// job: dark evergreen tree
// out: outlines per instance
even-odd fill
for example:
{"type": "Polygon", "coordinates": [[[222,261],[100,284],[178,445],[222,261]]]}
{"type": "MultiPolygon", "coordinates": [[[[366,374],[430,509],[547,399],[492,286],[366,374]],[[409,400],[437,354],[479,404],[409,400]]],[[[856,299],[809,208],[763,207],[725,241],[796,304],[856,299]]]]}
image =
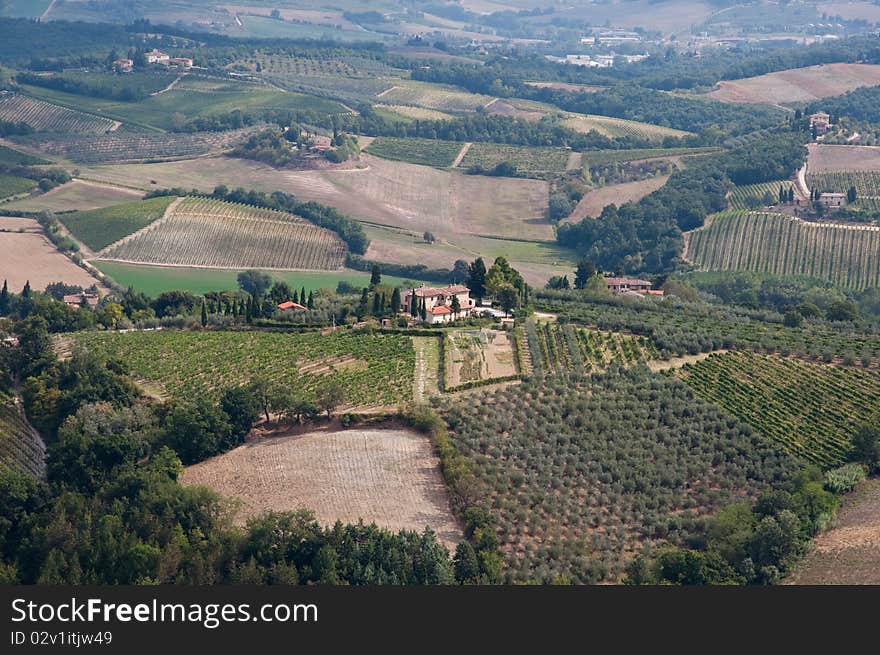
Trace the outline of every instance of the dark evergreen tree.
{"type": "Polygon", "coordinates": [[[399,288],[395,287],[392,293],[391,298],[391,313],[396,316],[400,312],[401,306],[401,297],[399,288]]]}
{"type": "Polygon", "coordinates": [[[576,289],[581,289],[585,288],[589,280],[597,273],[597,269],[594,263],[587,259],[582,259],[578,264],[575,273],[575,283],[574,285],[576,289]]]}
{"type": "Polygon", "coordinates": [[[29,299],[31,296],[31,288],[29,280],[27,280],[23,288],[21,295],[23,299],[29,299]]]}
{"type": "Polygon", "coordinates": [[[314,296],[312,291],[310,291],[308,295],[307,304],[308,309],[314,309],[314,296]]]}
{"type": "Polygon", "coordinates": [[[205,301],[203,300],[201,308],[201,323],[202,327],[207,327],[208,316],[207,307],[205,301]]]}
{"type": "Polygon", "coordinates": [[[2,290],[0,290],[0,316],[4,316],[9,314],[10,309],[10,295],[8,289],[8,285],[7,280],[4,280],[2,290]]]}
{"type": "Polygon", "coordinates": [[[484,262],[482,258],[478,258],[469,265],[468,273],[467,286],[478,301],[482,301],[486,293],[485,288],[487,270],[484,262]]]}
{"type": "Polygon", "coordinates": [[[381,283],[381,270],[379,264],[375,263],[372,266],[371,273],[370,285],[373,289],[381,283]]]}

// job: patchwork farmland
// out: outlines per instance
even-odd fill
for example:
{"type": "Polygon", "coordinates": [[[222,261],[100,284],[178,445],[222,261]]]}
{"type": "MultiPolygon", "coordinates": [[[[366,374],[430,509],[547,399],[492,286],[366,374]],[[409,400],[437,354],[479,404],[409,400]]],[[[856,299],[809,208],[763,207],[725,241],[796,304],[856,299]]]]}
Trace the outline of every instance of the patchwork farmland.
{"type": "Polygon", "coordinates": [[[803,275],[825,279],[850,288],[859,289],[880,284],[880,228],[872,226],[809,223],[783,214],[732,211],[716,214],[708,219],[707,225],[688,235],[687,258],[701,268],[707,270],[740,270],[770,273],[780,275],[803,275]]]}
{"type": "Polygon", "coordinates": [[[100,259],[133,263],[221,268],[254,268],[288,270],[333,270],[343,268],[346,251],[344,244],[336,234],[291,214],[204,198],[185,198],[161,220],[153,222],[146,228],[110,246],[100,253],[100,259]]]}
{"type": "Polygon", "coordinates": [[[595,115],[575,114],[568,114],[566,119],[561,122],[563,126],[576,131],[586,133],[594,130],[600,134],[610,137],[620,137],[629,136],[659,142],[668,137],[679,138],[689,135],[689,132],[630,120],[595,115]]]}
{"type": "Polygon", "coordinates": [[[96,252],[145,227],[162,216],[175,199],[174,197],[159,197],[150,199],[120,204],[89,211],[77,211],[60,215],[59,219],[78,240],[89,248],[96,252]]]}

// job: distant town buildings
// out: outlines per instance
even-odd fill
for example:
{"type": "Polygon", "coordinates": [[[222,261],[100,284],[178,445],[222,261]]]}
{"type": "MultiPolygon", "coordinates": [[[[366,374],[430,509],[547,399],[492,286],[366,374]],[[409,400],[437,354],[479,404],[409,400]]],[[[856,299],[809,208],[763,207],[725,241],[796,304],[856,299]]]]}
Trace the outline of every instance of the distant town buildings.
{"type": "Polygon", "coordinates": [[[148,64],[157,64],[168,65],[170,62],[170,56],[166,53],[160,51],[154,48],[152,51],[145,53],[145,57],[148,64]]]}
{"type": "Polygon", "coordinates": [[[99,301],[99,297],[97,293],[82,292],[81,293],[71,294],[63,296],[63,302],[70,307],[79,308],[85,306],[93,308],[96,307],[99,301]]]}

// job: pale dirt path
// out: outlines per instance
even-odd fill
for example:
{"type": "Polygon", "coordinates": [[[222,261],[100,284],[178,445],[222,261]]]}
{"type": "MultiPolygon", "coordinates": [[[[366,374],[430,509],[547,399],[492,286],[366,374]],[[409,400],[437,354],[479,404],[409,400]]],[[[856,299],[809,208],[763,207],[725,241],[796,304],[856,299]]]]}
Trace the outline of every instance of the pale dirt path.
{"type": "Polygon", "coordinates": [[[456,168],[458,167],[472,145],[472,142],[466,142],[462,147],[450,166],[452,168],[456,168]]]}
{"type": "Polygon", "coordinates": [[[162,216],[148,225],[125,237],[107,246],[99,252],[94,255],[100,257],[108,252],[110,249],[123,244],[134,238],[142,233],[158,226],[169,219],[172,215],[174,211],[185,198],[177,197],[166,208],[162,216]]]}
{"type": "Polygon", "coordinates": [[[150,96],[157,96],[165,93],[173,89],[187,73],[182,73],[177,77],[164,88],[158,91],[151,93],[150,96]]]}
{"type": "Polygon", "coordinates": [[[802,198],[809,198],[810,194],[810,191],[807,185],[805,178],[807,167],[807,162],[805,162],[802,167],[798,170],[797,177],[797,184],[798,190],[802,198]]]}
{"type": "Polygon", "coordinates": [[[379,98],[380,98],[384,96],[394,90],[399,88],[401,87],[396,86],[392,86],[379,93],[374,97],[379,98]]]}
{"type": "Polygon", "coordinates": [[[49,5],[44,12],[40,15],[39,21],[45,21],[52,10],[55,7],[57,0],[52,0],[49,5]]]}
{"type": "Polygon", "coordinates": [[[577,170],[581,168],[582,162],[582,154],[578,152],[571,152],[569,155],[566,166],[566,171],[577,170]]]}
{"type": "Polygon", "coordinates": [[[702,353],[694,355],[687,355],[680,357],[674,357],[668,360],[652,360],[647,363],[648,367],[652,372],[656,372],[680,368],[688,364],[692,364],[703,360],[714,354],[723,354],[729,352],[726,348],[702,353]]]}

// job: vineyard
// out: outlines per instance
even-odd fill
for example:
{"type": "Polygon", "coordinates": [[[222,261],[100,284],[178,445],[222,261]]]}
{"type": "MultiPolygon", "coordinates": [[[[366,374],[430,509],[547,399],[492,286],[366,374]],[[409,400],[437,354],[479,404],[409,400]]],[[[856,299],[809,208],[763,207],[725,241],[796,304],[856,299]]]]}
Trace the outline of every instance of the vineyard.
{"type": "Polygon", "coordinates": [[[746,349],[758,352],[789,354],[827,362],[848,360],[865,367],[876,366],[880,357],[880,339],[877,331],[839,324],[832,326],[805,323],[799,328],[785,327],[780,318],[765,318],[764,313],[756,313],[727,306],[722,309],[704,305],[663,302],[628,302],[624,299],[585,301],[582,297],[571,300],[548,294],[536,303],[537,308],[586,325],[595,325],[601,330],[630,332],[650,339],[663,358],[731,348],[746,349]]]}
{"type": "Polygon", "coordinates": [[[37,184],[34,180],[22,177],[0,174],[0,199],[6,198],[27,192],[35,188],[37,184]]]}
{"type": "Polygon", "coordinates": [[[697,395],[722,407],[778,443],[786,452],[803,458],[812,463],[828,468],[842,464],[849,453],[851,439],[859,425],[869,420],[877,408],[877,401],[880,397],[880,373],[809,363],[800,360],[738,352],[711,356],[695,364],[687,365],[679,374],[697,395]]]}
{"type": "Polygon", "coordinates": [[[21,409],[12,397],[0,392],[0,473],[11,471],[30,474],[41,478],[45,472],[45,447],[37,432],[26,420],[21,409]]]}
{"type": "Polygon", "coordinates": [[[345,246],[337,235],[296,216],[282,212],[203,198],[186,198],[164,219],[153,223],[147,228],[111,246],[101,253],[101,259],[139,263],[220,268],[254,268],[292,270],[334,270],[342,268],[346,253],[345,246]]]}
{"type": "Polygon", "coordinates": [[[646,546],[680,545],[705,534],[704,520],[729,503],[750,498],[773,485],[783,483],[800,467],[796,459],[774,449],[769,440],[717,407],[694,396],[683,382],[638,370],[583,378],[531,379],[516,387],[470,396],[467,403],[445,402],[441,410],[455,445],[469,463],[476,478],[472,498],[495,519],[497,534],[506,562],[506,582],[568,582],[576,584],[621,580],[626,564],[646,546]]]}
{"type": "Polygon", "coordinates": [[[541,323],[530,321],[525,325],[533,371],[537,376],[572,373],[581,374],[603,370],[615,363],[624,366],[634,365],[660,358],[660,353],[649,339],[589,328],[577,327],[571,324],[541,323]]]}
{"type": "Polygon", "coordinates": [[[203,395],[218,396],[228,387],[244,384],[259,376],[312,396],[332,382],[338,382],[345,389],[345,406],[354,407],[381,405],[395,406],[413,399],[415,355],[410,337],[402,335],[372,334],[350,331],[340,331],[328,334],[316,333],[142,331],[125,333],[87,332],[75,334],[75,341],[95,352],[120,359],[128,365],[137,377],[160,386],[164,393],[173,398],[191,398],[203,395]]]}
{"type": "Polygon", "coordinates": [[[379,104],[373,108],[378,112],[387,112],[399,120],[401,117],[412,120],[449,120],[454,119],[452,115],[440,111],[419,107],[403,105],[387,105],[379,104]]]}
{"type": "Polygon", "coordinates": [[[872,197],[876,198],[880,197],[880,171],[860,170],[856,171],[832,171],[820,173],[808,173],[806,178],[807,184],[811,189],[817,188],[823,192],[835,192],[846,193],[851,187],[855,186],[858,198],[872,197]]]}
{"type": "Polygon", "coordinates": [[[10,94],[6,92],[0,92],[0,120],[17,123],[22,121],[38,131],[86,134],[102,134],[112,131],[116,124],[113,120],[87,114],[18,94],[10,94]]]}
{"type": "Polygon", "coordinates": [[[116,162],[130,162],[190,158],[216,151],[230,149],[246,138],[255,128],[220,132],[209,132],[186,134],[172,134],[121,130],[105,135],[73,134],[43,134],[15,138],[17,142],[36,148],[49,155],[59,156],[80,164],[98,164],[116,162]]]}
{"type": "Polygon", "coordinates": [[[446,112],[470,112],[486,105],[494,99],[490,96],[465,92],[450,86],[413,81],[395,81],[395,85],[376,95],[382,103],[419,106],[446,112]]]}
{"type": "Polygon", "coordinates": [[[653,141],[661,141],[667,137],[680,138],[691,134],[685,131],[634,121],[597,115],[575,114],[570,114],[561,124],[563,126],[578,132],[587,133],[594,130],[600,134],[611,138],[631,136],[631,137],[653,141]]]}
{"type": "Polygon", "coordinates": [[[570,151],[559,148],[530,147],[494,144],[488,143],[474,143],[468,149],[459,166],[464,169],[476,166],[488,171],[504,161],[513,164],[520,173],[536,175],[563,173],[566,169],[570,151]]]}
{"type": "Polygon", "coordinates": [[[736,186],[731,190],[729,197],[729,204],[732,209],[744,210],[761,206],[774,205],[778,204],[780,186],[787,192],[794,184],[789,180],[780,180],[756,184],[736,186]],[[768,197],[773,199],[769,203],[765,202],[768,197]]]}
{"type": "Polygon", "coordinates": [[[411,138],[380,137],[373,140],[365,150],[370,154],[387,159],[443,168],[448,167],[452,164],[462,147],[463,143],[427,139],[411,138]]]}
{"type": "Polygon", "coordinates": [[[689,238],[688,259],[704,270],[741,270],[770,273],[780,275],[805,275],[828,280],[845,287],[860,289],[880,285],[880,231],[877,227],[810,223],[781,214],[734,211],[718,213],[709,219],[706,226],[691,233],[689,238]]]}
{"type": "Polygon", "coordinates": [[[692,148],[682,147],[680,148],[655,148],[587,151],[583,153],[584,163],[589,166],[595,166],[641,160],[706,154],[718,151],[717,148],[710,147],[692,148]]]}
{"type": "Polygon", "coordinates": [[[344,57],[334,58],[317,55],[313,56],[293,56],[277,53],[256,52],[249,56],[235,61],[225,68],[232,70],[260,71],[263,75],[280,76],[330,77],[371,77],[395,73],[394,69],[381,62],[361,57],[344,57]]]}
{"type": "Polygon", "coordinates": [[[59,215],[59,219],[78,240],[96,252],[161,218],[166,209],[174,199],[173,197],[160,197],[147,200],[131,202],[88,211],[78,211],[59,215]]]}

